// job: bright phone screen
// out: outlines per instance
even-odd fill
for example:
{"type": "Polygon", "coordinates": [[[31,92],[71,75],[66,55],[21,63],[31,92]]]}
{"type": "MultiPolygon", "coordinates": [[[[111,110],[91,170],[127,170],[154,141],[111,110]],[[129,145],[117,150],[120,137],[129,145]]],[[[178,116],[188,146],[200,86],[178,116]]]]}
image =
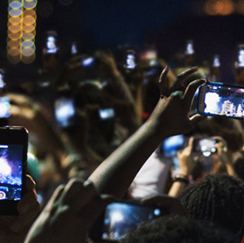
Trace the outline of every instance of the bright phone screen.
{"type": "Polygon", "coordinates": [[[20,200],[21,198],[22,175],[22,168],[23,164],[22,160],[23,156],[23,145],[9,144],[0,144],[0,200],[20,200]]]}
{"type": "Polygon", "coordinates": [[[224,85],[219,85],[207,84],[204,100],[205,105],[204,112],[207,115],[216,115],[240,118],[244,118],[244,87],[240,88],[232,86],[224,85]]]}

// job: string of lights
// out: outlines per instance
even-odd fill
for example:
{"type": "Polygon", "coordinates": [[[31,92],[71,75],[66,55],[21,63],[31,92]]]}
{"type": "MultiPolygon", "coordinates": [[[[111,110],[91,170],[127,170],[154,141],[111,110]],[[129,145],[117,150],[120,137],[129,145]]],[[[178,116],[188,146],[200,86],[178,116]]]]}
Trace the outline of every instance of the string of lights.
{"type": "Polygon", "coordinates": [[[36,55],[35,54],[35,47],[36,25],[36,20],[37,16],[36,14],[37,0],[9,0],[8,11],[8,22],[7,45],[7,56],[9,63],[16,64],[22,61],[23,63],[28,64],[32,63],[35,59],[36,55]]]}

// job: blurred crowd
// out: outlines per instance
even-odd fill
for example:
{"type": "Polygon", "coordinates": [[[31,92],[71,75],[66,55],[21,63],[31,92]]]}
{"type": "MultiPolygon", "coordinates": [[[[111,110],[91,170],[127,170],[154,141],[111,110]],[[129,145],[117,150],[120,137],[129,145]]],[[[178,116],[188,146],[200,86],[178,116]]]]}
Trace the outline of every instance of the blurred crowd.
{"type": "MultiPolygon", "coordinates": [[[[2,97],[7,97],[10,104],[7,116],[1,119],[2,125],[17,125],[26,127],[29,132],[28,163],[28,173],[33,179],[29,192],[36,192],[37,200],[40,205],[40,211],[32,214],[24,224],[16,230],[11,226],[10,230],[16,234],[25,230],[21,238],[8,238],[12,233],[4,236],[5,242],[23,242],[25,235],[29,232],[25,242],[86,242],[93,222],[107,205],[116,199],[122,199],[126,202],[136,202],[141,205],[166,208],[168,216],[158,218],[153,223],[144,223],[139,228],[125,236],[122,242],[240,242],[244,233],[244,132],[244,122],[238,119],[213,117],[205,117],[196,113],[197,88],[208,79],[219,82],[219,65],[197,63],[198,67],[194,66],[194,54],[188,46],[181,60],[175,59],[173,63],[158,56],[155,48],[139,51],[132,48],[124,48],[122,57],[118,61],[114,52],[107,50],[97,50],[91,53],[74,53],[61,65],[59,59],[59,49],[54,53],[49,53],[47,49],[43,49],[43,66],[39,75],[38,82],[6,85],[2,90],[2,97]]],[[[236,68],[236,84],[244,84],[243,70],[236,68]]],[[[110,229],[111,233],[106,233],[105,240],[113,240],[117,235],[110,229]]],[[[4,225],[6,221],[2,215],[0,220],[4,225]]]]}

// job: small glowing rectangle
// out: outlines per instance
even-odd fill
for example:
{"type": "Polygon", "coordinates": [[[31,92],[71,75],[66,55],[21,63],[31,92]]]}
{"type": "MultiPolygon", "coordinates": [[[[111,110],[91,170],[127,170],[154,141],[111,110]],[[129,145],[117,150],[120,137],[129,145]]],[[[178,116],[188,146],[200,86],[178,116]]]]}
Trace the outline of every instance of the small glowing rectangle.
{"type": "Polygon", "coordinates": [[[0,148],[8,148],[8,145],[0,145],[0,148]]]}

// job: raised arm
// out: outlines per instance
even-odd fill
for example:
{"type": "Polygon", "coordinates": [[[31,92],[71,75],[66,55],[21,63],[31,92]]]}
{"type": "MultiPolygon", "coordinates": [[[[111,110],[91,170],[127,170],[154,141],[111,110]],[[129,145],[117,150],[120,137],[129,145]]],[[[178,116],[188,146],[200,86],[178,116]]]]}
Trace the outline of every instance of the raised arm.
{"type": "Polygon", "coordinates": [[[199,85],[203,84],[206,80],[195,80],[189,84],[185,82],[186,78],[196,71],[198,68],[191,68],[177,76],[176,80],[173,86],[170,89],[165,82],[168,71],[168,66],[162,72],[159,82],[161,96],[159,101],[153,112],[148,120],[127,140],[113,153],[95,170],[89,178],[89,180],[93,182],[98,191],[98,192],[111,194],[117,197],[123,197],[129,186],[137,173],[146,160],[162,141],[167,137],[191,131],[196,124],[205,117],[198,115],[189,118],[189,112],[192,99],[195,92],[199,85]]]}

